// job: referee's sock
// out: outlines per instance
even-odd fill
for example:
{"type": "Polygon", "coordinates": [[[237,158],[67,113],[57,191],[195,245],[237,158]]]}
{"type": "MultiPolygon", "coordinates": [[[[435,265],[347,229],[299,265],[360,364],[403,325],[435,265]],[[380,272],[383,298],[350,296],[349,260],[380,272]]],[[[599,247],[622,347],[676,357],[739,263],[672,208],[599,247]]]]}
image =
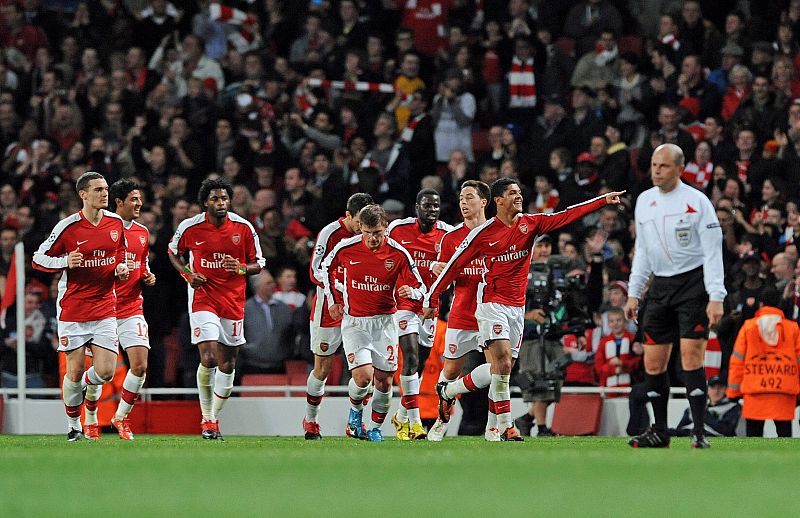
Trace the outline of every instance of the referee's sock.
{"type": "Polygon", "coordinates": [[[647,395],[652,405],[655,423],[653,427],[657,430],[663,432],[667,431],[667,410],[670,391],[670,384],[667,371],[656,375],[645,373],[645,384],[647,395]]]}
{"type": "Polygon", "coordinates": [[[704,367],[699,369],[684,372],[687,396],[694,425],[694,431],[700,433],[704,433],[704,421],[707,402],[707,384],[704,367]]]}

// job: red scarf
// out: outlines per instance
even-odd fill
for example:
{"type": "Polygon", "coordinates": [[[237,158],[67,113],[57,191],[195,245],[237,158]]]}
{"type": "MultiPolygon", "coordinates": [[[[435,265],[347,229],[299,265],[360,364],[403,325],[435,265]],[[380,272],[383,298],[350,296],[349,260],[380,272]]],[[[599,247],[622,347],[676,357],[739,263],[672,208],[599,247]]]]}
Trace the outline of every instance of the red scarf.
{"type": "Polygon", "coordinates": [[[532,57],[523,62],[515,56],[512,60],[511,70],[509,74],[509,91],[510,95],[509,104],[509,108],[532,108],[536,106],[537,100],[534,70],[532,57]]]}
{"type": "Polygon", "coordinates": [[[705,189],[710,181],[713,173],[713,165],[710,161],[702,168],[695,162],[690,162],[685,168],[681,176],[681,178],[692,185],[701,189],[705,189]]]}
{"type": "Polygon", "coordinates": [[[412,140],[414,133],[416,127],[421,120],[425,115],[424,113],[412,118],[407,125],[403,130],[400,137],[401,141],[408,143],[412,140]]]}

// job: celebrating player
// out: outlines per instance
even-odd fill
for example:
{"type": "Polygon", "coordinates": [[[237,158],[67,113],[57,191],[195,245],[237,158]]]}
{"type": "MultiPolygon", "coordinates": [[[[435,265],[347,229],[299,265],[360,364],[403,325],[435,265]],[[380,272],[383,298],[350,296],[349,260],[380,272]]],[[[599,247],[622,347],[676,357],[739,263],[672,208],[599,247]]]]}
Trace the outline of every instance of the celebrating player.
{"type": "MultiPolygon", "coordinates": [[[[464,365],[466,354],[474,350],[479,350],[480,341],[477,321],[475,315],[477,300],[477,290],[484,270],[483,259],[478,257],[466,266],[455,279],[454,293],[445,338],[444,365],[439,377],[439,383],[448,383],[456,381],[464,365]]],[[[436,265],[432,269],[434,274],[440,273],[459,245],[473,229],[486,222],[485,208],[490,198],[490,188],[484,182],[469,180],[462,184],[459,199],[460,208],[464,221],[443,237],[436,265]]],[[[491,380],[490,365],[486,363],[461,380],[465,392],[489,386],[491,380]]],[[[449,419],[449,406],[447,412],[440,412],[440,416],[428,432],[428,441],[441,441],[446,433],[449,419]]],[[[496,424],[489,422],[487,426],[486,438],[492,440],[499,440],[496,424]]],[[[494,405],[490,394],[489,403],[490,419],[494,405]]]]}
{"type": "Polygon", "coordinates": [[[117,429],[120,439],[133,440],[134,436],[130,429],[128,416],[145,381],[149,349],[148,325],[144,318],[142,305],[143,301],[141,283],[151,287],[156,283],[156,276],[149,270],[149,230],[135,220],[139,215],[143,204],[142,195],[138,185],[130,180],[119,180],[109,188],[109,201],[123,221],[127,246],[126,261],[130,274],[127,280],[117,282],[115,289],[117,297],[117,309],[116,313],[119,345],[127,352],[130,368],[123,383],[121,399],[111,424],[117,429]]]}
{"type": "MultiPolygon", "coordinates": [[[[396,437],[401,440],[425,439],[427,435],[421,423],[419,408],[419,375],[422,371],[433,344],[433,336],[435,328],[435,318],[423,319],[421,301],[401,299],[398,303],[398,310],[394,317],[398,329],[403,362],[400,380],[402,395],[401,404],[397,412],[392,418],[392,422],[396,429],[396,437]]],[[[395,220],[388,226],[387,235],[407,249],[411,255],[426,286],[433,282],[434,276],[430,270],[430,265],[435,262],[442,238],[452,227],[438,220],[440,211],[440,196],[434,189],[423,189],[417,195],[416,209],[417,217],[395,220]]]]}
{"type": "Polygon", "coordinates": [[[397,367],[397,329],[393,317],[396,310],[396,295],[403,298],[420,300],[425,292],[425,286],[408,251],[386,235],[387,221],[385,211],[379,205],[369,205],[360,212],[361,235],[342,240],[327,257],[323,264],[325,294],[328,299],[331,318],[342,318],[341,334],[348,365],[352,375],[349,387],[351,405],[346,432],[349,437],[365,438],[362,428],[363,401],[368,392],[370,383],[374,380],[371,421],[365,437],[371,441],[384,441],[380,428],[388,412],[392,389],[392,376],[397,367]],[[341,270],[342,292],[338,291],[335,286],[341,270]]]}
{"type": "Polygon", "coordinates": [[[306,416],[302,422],[306,440],[321,439],[319,424],[317,420],[320,404],[324,395],[325,382],[330,372],[334,357],[341,344],[341,320],[331,318],[324,292],[324,280],[322,265],[325,256],[343,239],[352,237],[359,232],[359,213],[364,207],[373,203],[371,195],[362,193],[357,193],[348,198],[346,216],[324,227],[318,235],[310,265],[310,278],[317,286],[312,303],[310,326],[311,349],[314,354],[314,368],[307,379],[307,393],[306,416]]]}
{"type": "Polygon", "coordinates": [[[80,176],[75,185],[83,204],[82,210],[58,222],[50,235],[33,255],[33,268],[49,272],[61,272],[57,308],[59,351],[66,353],[66,372],[62,386],[68,424],[68,442],[97,438],[96,430],[85,436],[80,421],[81,406],[84,398],[83,390],[86,385],[103,385],[112,379],[117,360],[116,299],[114,289],[116,279],[125,280],[130,275],[125,260],[125,242],[123,221],[119,216],[103,209],[108,205],[108,184],[101,174],[89,171],[80,176]],[[93,359],[93,366],[85,370],[85,356],[86,346],[90,347],[93,359]]]}
{"type": "Polygon", "coordinates": [[[198,346],[200,353],[200,364],[197,371],[197,382],[202,413],[201,434],[204,439],[222,439],[218,422],[219,415],[233,388],[234,370],[239,346],[245,343],[243,328],[246,283],[245,276],[258,274],[265,264],[254,228],[247,220],[229,211],[233,190],[227,179],[205,179],[201,185],[198,198],[205,211],[180,223],[169,245],[170,261],[188,284],[189,300],[189,314],[192,342],[198,346]],[[181,255],[190,253],[190,263],[185,263],[181,255]]]}
{"type": "Polygon", "coordinates": [[[483,257],[486,269],[478,289],[476,316],[484,345],[491,353],[491,390],[494,396],[499,430],[503,441],[519,441],[523,438],[512,425],[510,410],[510,395],[509,380],[512,363],[512,352],[520,348],[524,323],[525,293],[533,243],[538,235],[549,232],[578,219],[609,204],[620,203],[621,192],[613,192],[570,207],[561,212],[549,214],[522,214],[522,193],[518,182],[510,178],[502,178],[492,183],[491,194],[497,206],[497,216],[471,231],[460,245],[426,295],[423,304],[425,316],[433,316],[434,310],[430,305],[450,283],[475,258],[483,257]]]}

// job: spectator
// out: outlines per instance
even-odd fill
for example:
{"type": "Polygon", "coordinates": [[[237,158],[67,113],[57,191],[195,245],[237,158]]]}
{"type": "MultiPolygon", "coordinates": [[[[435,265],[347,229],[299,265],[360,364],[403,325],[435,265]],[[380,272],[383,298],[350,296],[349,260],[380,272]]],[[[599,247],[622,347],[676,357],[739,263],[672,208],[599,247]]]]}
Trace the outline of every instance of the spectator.
{"type": "Polygon", "coordinates": [[[241,348],[236,369],[237,375],[242,376],[254,373],[285,373],[284,361],[292,355],[292,310],[285,304],[274,297],[276,284],[270,272],[265,270],[251,278],[250,282],[254,295],[245,302],[244,334],[248,341],[241,348]]]}
{"type": "Polygon", "coordinates": [[[435,96],[431,114],[435,128],[434,135],[437,162],[447,162],[452,151],[457,150],[463,151],[468,162],[474,162],[475,158],[472,151],[472,124],[475,117],[477,108],[474,96],[463,89],[461,72],[456,69],[449,69],[445,75],[444,80],[440,85],[439,93],[435,96]]]}
{"type": "MultiPolygon", "coordinates": [[[[601,339],[595,358],[595,366],[600,382],[600,387],[630,387],[632,383],[632,374],[640,369],[642,349],[640,344],[636,349],[633,334],[626,330],[626,321],[623,309],[618,307],[608,310],[608,318],[610,333],[601,339]]],[[[619,394],[607,394],[606,397],[619,397],[619,394]]]]}
{"type": "MultiPolygon", "coordinates": [[[[742,413],[742,407],[736,402],[731,400],[725,395],[726,385],[719,376],[713,376],[708,381],[708,402],[705,415],[705,431],[707,435],[732,437],[736,436],[736,429],[742,413]]],[[[689,437],[693,429],[691,413],[687,408],[676,428],[669,431],[671,435],[689,437]]]]}
{"type": "Polygon", "coordinates": [[[208,78],[213,80],[215,89],[220,92],[225,86],[225,79],[219,64],[205,55],[205,42],[198,36],[191,34],[185,37],[182,42],[182,59],[178,59],[169,63],[164,79],[173,89],[176,96],[183,97],[187,92],[187,79],[192,76],[205,82],[208,78]]]}
{"type": "MultiPolygon", "coordinates": [[[[415,91],[411,97],[410,110],[410,120],[400,133],[400,140],[402,144],[402,151],[407,155],[409,162],[409,185],[418,185],[422,177],[436,171],[436,149],[434,133],[435,124],[428,112],[429,108],[432,104],[433,95],[428,89],[420,89],[415,91]]],[[[410,189],[406,196],[411,196],[414,189],[410,189]]]]}
{"type": "Polygon", "coordinates": [[[721,49],[722,60],[720,68],[715,69],[710,72],[707,78],[709,82],[716,86],[720,93],[724,94],[727,90],[728,86],[728,76],[733,67],[741,63],[744,52],[742,48],[734,43],[730,43],[721,49]]]}
{"type": "Polygon", "coordinates": [[[645,108],[644,104],[652,98],[653,94],[652,88],[646,78],[638,72],[640,60],[638,54],[627,52],[621,55],[619,61],[620,75],[614,80],[613,85],[617,90],[616,100],[619,112],[615,121],[622,126],[622,140],[629,142],[632,147],[641,147],[645,137],[643,122],[645,118],[644,112],[645,108]]]}
{"type": "Polygon", "coordinates": [[[576,54],[582,56],[593,49],[594,44],[600,36],[602,31],[609,30],[616,34],[622,34],[622,17],[615,6],[604,0],[585,0],[574,5],[567,14],[563,31],[565,35],[576,40],[576,54]]]}
{"type": "Polygon", "coordinates": [[[570,126],[569,134],[571,152],[575,155],[588,150],[592,135],[601,134],[604,128],[601,121],[593,107],[596,95],[592,89],[585,86],[573,88],[572,93],[571,102],[573,111],[569,118],[570,126]]]}
{"type": "Polygon", "coordinates": [[[703,120],[707,117],[719,113],[721,102],[720,92],[703,77],[703,66],[698,55],[688,55],[682,60],[681,72],[677,79],[677,90],[668,91],[665,98],[669,101],[685,108],[691,115],[690,120],[703,120]]]}
{"type": "Polygon", "coordinates": [[[681,177],[684,181],[701,190],[705,191],[711,181],[714,169],[714,165],[711,160],[712,156],[711,147],[707,141],[703,140],[698,143],[695,149],[694,157],[685,167],[681,177]]]}
{"type": "Polygon", "coordinates": [[[587,87],[591,89],[600,89],[617,81],[620,76],[620,67],[619,52],[614,31],[604,30],[597,41],[594,52],[583,55],[578,61],[572,76],[570,84],[574,87],[587,87]]]}
{"type": "Polygon", "coordinates": [[[277,282],[277,288],[275,289],[273,297],[277,300],[284,303],[293,311],[302,306],[306,303],[306,296],[300,293],[297,288],[298,281],[297,274],[297,270],[289,266],[285,266],[278,271],[277,282]]]}
{"type": "Polygon", "coordinates": [[[795,261],[788,255],[782,252],[777,254],[772,258],[772,262],[770,270],[775,279],[774,287],[779,293],[783,293],[786,288],[793,279],[794,277],[794,267],[795,261]]]}
{"type": "Polygon", "coordinates": [[[726,122],[733,117],[735,112],[744,98],[749,95],[752,87],[752,75],[748,69],[742,65],[735,65],[729,73],[729,85],[722,102],[722,118],[726,122]]]}
{"type": "MultiPolygon", "coordinates": [[[[26,335],[26,382],[28,388],[42,388],[46,386],[44,375],[52,372],[58,361],[53,344],[55,340],[56,333],[49,319],[40,311],[40,296],[32,292],[26,292],[24,300],[24,327],[26,335]]],[[[7,310],[6,324],[1,334],[3,342],[0,346],[0,386],[8,388],[16,388],[19,374],[17,370],[17,326],[15,305],[7,310]]]]}

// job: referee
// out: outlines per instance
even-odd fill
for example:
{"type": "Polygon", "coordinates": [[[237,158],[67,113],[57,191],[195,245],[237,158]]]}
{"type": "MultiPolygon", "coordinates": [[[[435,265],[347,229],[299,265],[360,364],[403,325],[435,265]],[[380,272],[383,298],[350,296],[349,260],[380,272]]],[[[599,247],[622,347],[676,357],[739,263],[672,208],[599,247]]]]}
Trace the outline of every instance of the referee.
{"type": "Polygon", "coordinates": [[[647,295],[648,299],[643,318],[645,388],[652,404],[655,422],[646,432],[629,440],[631,447],[661,448],[669,445],[670,439],[667,433],[667,410],[670,388],[667,367],[673,343],[679,337],[681,358],[690,408],[694,425],[691,444],[693,448],[710,448],[704,433],[704,420],[707,397],[707,386],[703,364],[708,328],[716,326],[723,314],[723,301],[726,295],[722,255],[722,233],[713,205],[704,194],[680,181],[685,159],[682,150],[674,144],[663,144],[654,150],[651,160],[651,176],[654,187],[642,193],[638,198],[635,211],[636,233],[635,252],[629,286],[629,295],[625,308],[627,318],[635,320],[642,293],[650,276],[654,276],[647,295]]]}

